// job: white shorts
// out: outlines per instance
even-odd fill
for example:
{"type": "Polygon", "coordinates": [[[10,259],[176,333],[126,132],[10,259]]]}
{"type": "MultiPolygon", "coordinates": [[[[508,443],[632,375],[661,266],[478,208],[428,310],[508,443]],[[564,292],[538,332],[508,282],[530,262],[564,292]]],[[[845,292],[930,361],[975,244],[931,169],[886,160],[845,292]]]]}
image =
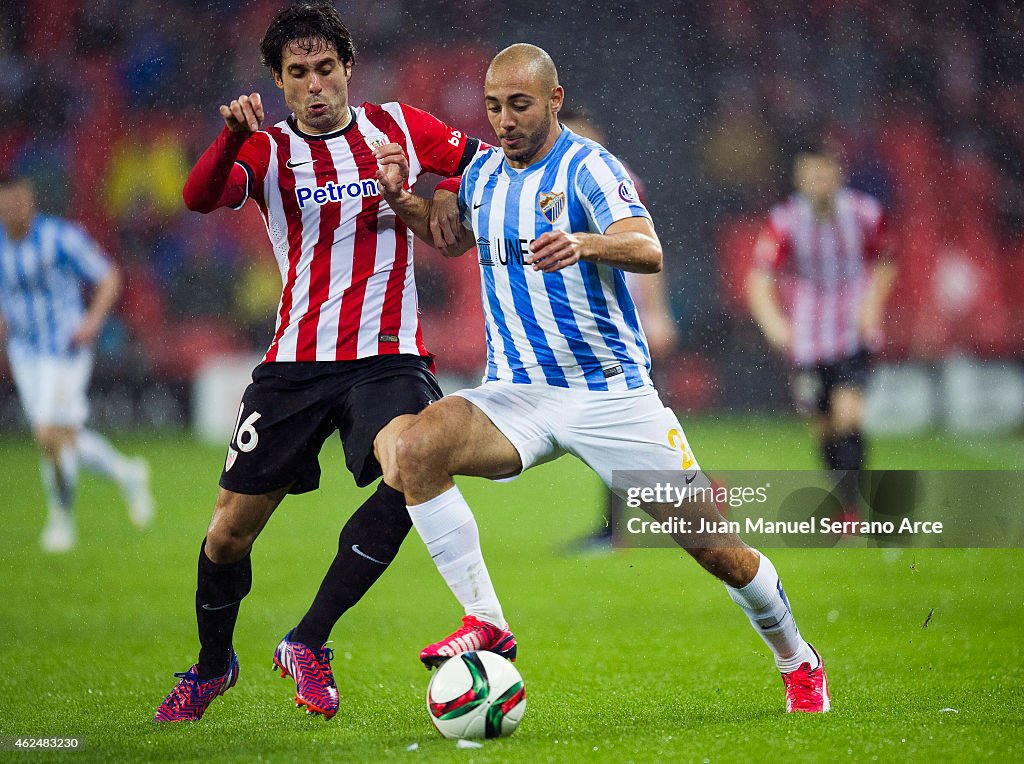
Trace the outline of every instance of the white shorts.
{"type": "Polygon", "coordinates": [[[87,390],[92,370],[93,358],[91,353],[82,352],[71,356],[10,356],[10,364],[19,396],[28,421],[33,427],[50,426],[68,427],[78,429],[84,425],[88,415],[87,390]]]}
{"type": "Polygon", "coordinates": [[[630,474],[631,484],[646,483],[645,474],[691,472],[698,473],[699,467],[676,415],[664,406],[653,386],[626,391],[593,391],[497,381],[454,393],[478,407],[509,440],[519,453],[524,470],[570,453],[582,460],[610,487],[622,490],[622,474],[618,475],[613,487],[613,472],[630,474]]]}

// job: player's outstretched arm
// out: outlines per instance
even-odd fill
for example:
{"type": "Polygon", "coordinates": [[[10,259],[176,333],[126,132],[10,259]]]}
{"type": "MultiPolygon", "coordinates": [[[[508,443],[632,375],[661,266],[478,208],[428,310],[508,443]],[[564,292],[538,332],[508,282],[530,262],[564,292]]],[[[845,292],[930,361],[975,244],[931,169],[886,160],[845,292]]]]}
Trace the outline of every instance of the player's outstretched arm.
{"type": "Polygon", "coordinates": [[[183,198],[189,210],[206,213],[223,206],[236,207],[245,200],[247,177],[245,171],[234,163],[242,146],[260,127],[264,119],[264,112],[260,95],[255,92],[247,96],[243,95],[218,109],[225,123],[225,128],[203,154],[190,173],[183,189],[183,198]]]}
{"type": "Polygon", "coordinates": [[[558,230],[545,232],[530,245],[532,253],[526,260],[536,271],[555,272],[581,261],[605,264],[622,270],[640,273],[657,273],[661,271],[663,256],[661,243],[649,219],[642,217],[632,217],[616,221],[607,228],[604,234],[584,233],[574,233],[558,230]]]}

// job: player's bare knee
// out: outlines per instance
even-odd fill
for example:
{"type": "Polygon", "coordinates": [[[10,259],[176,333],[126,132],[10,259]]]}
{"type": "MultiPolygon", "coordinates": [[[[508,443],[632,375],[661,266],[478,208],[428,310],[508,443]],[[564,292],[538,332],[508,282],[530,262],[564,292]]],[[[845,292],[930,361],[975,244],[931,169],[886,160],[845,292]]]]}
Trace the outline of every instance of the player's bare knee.
{"type": "Polygon", "coordinates": [[[62,433],[58,428],[45,427],[38,429],[35,433],[35,439],[38,446],[50,459],[56,460],[59,456],[65,444],[65,439],[62,433]]]}
{"type": "Polygon", "coordinates": [[[395,446],[395,469],[403,483],[414,482],[420,476],[422,468],[422,445],[423,439],[419,438],[413,427],[400,435],[395,446]]]}
{"type": "Polygon", "coordinates": [[[830,429],[837,438],[861,429],[863,406],[863,398],[859,391],[847,389],[836,393],[834,397],[833,405],[829,421],[830,429]]]}
{"type": "Polygon", "coordinates": [[[398,467],[396,459],[393,458],[386,462],[382,462],[382,470],[383,482],[388,486],[400,492],[404,492],[404,485],[402,479],[401,473],[398,467]]]}
{"type": "Polygon", "coordinates": [[[396,458],[397,468],[404,483],[409,484],[415,483],[424,476],[447,468],[442,449],[437,448],[436,435],[432,428],[420,422],[404,430],[396,442],[396,458]]]}
{"type": "Polygon", "coordinates": [[[404,432],[417,421],[416,415],[399,415],[384,427],[374,440],[374,454],[381,467],[384,483],[398,491],[403,491],[402,477],[397,458],[397,443],[400,436],[404,432]]]}
{"type": "Polygon", "coordinates": [[[253,515],[243,510],[240,503],[245,497],[228,492],[221,491],[207,531],[206,552],[211,561],[220,564],[230,563],[242,559],[250,550],[261,528],[251,519],[253,515]]]}
{"type": "Polygon", "coordinates": [[[216,564],[229,564],[242,559],[250,550],[255,539],[255,534],[249,529],[235,527],[228,523],[213,521],[207,530],[206,551],[207,557],[216,564]]]}
{"type": "Polygon", "coordinates": [[[840,411],[835,414],[832,420],[830,429],[834,437],[841,437],[855,432],[861,429],[861,419],[859,412],[849,411],[840,411]]]}
{"type": "Polygon", "coordinates": [[[38,433],[35,438],[35,442],[42,453],[52,460],[56,458],[58,454],[58,450],[55,446],[54,440],[38,433]]]}

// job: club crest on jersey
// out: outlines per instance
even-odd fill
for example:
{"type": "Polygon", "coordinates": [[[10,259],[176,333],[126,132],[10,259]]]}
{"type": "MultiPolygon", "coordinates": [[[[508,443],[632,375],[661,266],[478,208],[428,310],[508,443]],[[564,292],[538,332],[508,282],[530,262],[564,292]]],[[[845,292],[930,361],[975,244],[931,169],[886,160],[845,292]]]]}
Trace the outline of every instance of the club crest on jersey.
{"type": "Polygon", "coordinates": [[[563,212],[565,207],[566,197],[564,192],[543,192],[538,195],[538,204],[541,212],[544,217],[549,223],[554,224],[563,212]]]}
{"type": "Polygon", "coordinates": [[[622,180],[618,186],[618,193],[620,197],[624,202],[632,204],[637,204],[639,203],[633,183],[628,180],[622,180]]]}
{"type": "Polygon", "coordinates": [[[380,132],[377,132],[364,135],[364,140],[371,151],[374,151],[390,142],[387,136],[380,132]]]}
{"type": "Polygon", "coordinates": [[[358,182],[343,183],[329,182],[322,186],[296,186],[295,191],[296,198],[300,209],[304,209],[306,203],[311,201],[314,205],[321,206],[333,202],[340,202],[346,199],[353,199],[365,197],[380,196],[379,187],[375,179],[365,179],[358,182]]]}

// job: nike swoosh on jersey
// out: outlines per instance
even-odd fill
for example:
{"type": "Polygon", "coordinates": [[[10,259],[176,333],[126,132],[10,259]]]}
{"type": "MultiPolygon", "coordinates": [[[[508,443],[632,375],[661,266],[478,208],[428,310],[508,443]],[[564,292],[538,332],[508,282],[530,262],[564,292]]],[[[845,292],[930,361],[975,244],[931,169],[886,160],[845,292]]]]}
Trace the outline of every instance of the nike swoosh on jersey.
{"type": "Polygon", "coordinates": [[[309,160],[298,162],[294,162],[290,159],[286,161],[286,168],[293,169],[303,165],[312,163],[317,160],[309,160]]]}
{"type": "Polygon", "coordinates": [[[386,566],[388,563],[377,559],[367,554],[360,550],[358,544],[353,544],[351,548],[356,554],[378,564],[386,566]]]}

